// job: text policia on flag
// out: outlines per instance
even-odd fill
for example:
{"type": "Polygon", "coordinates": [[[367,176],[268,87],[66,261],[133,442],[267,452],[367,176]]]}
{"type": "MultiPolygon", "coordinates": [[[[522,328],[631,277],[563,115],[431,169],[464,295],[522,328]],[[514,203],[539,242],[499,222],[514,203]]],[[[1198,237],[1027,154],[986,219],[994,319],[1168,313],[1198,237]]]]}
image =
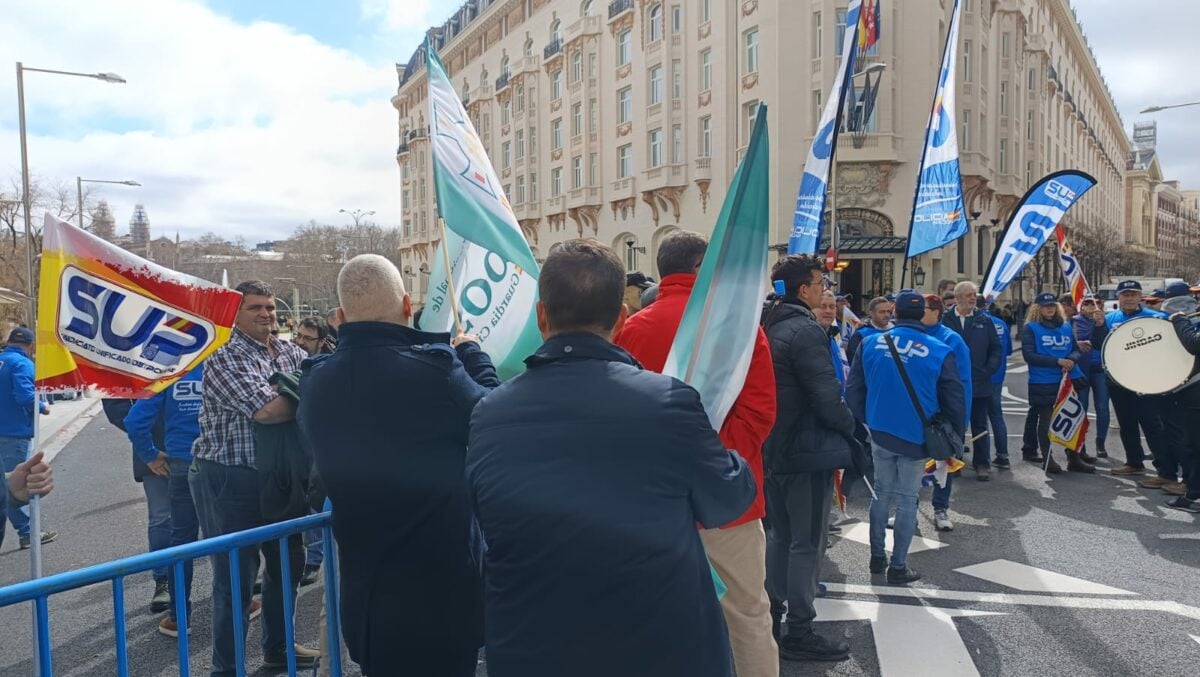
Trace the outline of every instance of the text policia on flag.
{"type": "Polygon", "coordinates": [[[839,135],[835,131],[840,124],[841,114],[847,89],[851,88],[860,23],[858,19],[861,8],[861,0],[850,0],[847,9],[847,16],[840,63],[806,160],[797,199],[792,231],[788,244],[788,254],[815,254],[819,248],[822,238],[829,174],[839,135]]]}
{"type": "Polygon", "coordinates": [[[1091,294],[1091,292],[1078,261],[1067,239],[1062,225],[1058,224],[1055,229],[1060,266],[1064,276],[1067,287],[1070,291],[1074,304],[1077,308],[1082,300],[1091,294]]]}
{"type": "Polygon", "coordinates": [[[455,326],[454,308],[460,311],[463,332],[478,335],[482,348],[490,355],[502,377],[510,377],[524,369],[522,360],[541,344],[535,317],[537,263],[507,200],[491,162],[434,48],[426,41],[425,48],[429,93],[430,136],[438,213],[445,223],[443,242],[452,270],[447,272],[443,255],[434,255],[427,301],[420,323],[421,330],[447,332],[455,326]],[[452,288],[456,294],[453,304],[449,296],[452,288]]]}
{"type": "Polygon", "coordinates": [[[129,398],[148,397],[172,384],[220,347],[229,338],[240,303],[241,294],[214,283],[173,271],[141,258],[46,213],[40,278],[35,371],[36,387],[45,390],[97,388],[107,396],[129,398]]]}
{"type": "Polygon", "coordinates": [[[1001,242],[994,251],[980,292],[985,298],[994,299],[1012,282],[1046,242],[1067,212],[1097,181],[1089,175],[1077,170],[1066,170],[1047,175],[1030,188],[1009,217],[1001,242]]]}
{"type": "Polygon", "coordinates": [[[698,391],[714,429],[719,430],[743,387],[756,341],[765,281],[768,277],[768,253],[770,241],[769,147],[766,105],[760,103],[748,148],[730,186],[663,370],[664,374],[677,377],[698,391]]]}
{"type": "Polygon", "coordinates": [[[1077,451],[1084,441],[1088,427],[1088,422],[1086,408],[1068,375],[1064,376],[1052,415],[1049,434],[1050,441],[1059,444],[1072,451],[1077,451]]]}
{"type": "Polygon", "coordinates": [[[950,28],[944,48],[941,68],[926,132],[926,139],[918,172],[906,256],[910,258],[942,247],[965,235],[969,228],[963,198],[957,140],[955,78],[959,30],[961,15],[961,0],[956,0],[953,8],[950,28]]]}

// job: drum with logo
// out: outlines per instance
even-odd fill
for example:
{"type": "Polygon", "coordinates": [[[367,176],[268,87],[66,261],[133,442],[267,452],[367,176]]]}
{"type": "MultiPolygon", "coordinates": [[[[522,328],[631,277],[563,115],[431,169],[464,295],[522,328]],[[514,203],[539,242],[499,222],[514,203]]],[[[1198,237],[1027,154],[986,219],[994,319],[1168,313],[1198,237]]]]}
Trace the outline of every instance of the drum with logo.
{"type": "Polygon", "coordinates": [[[1153,395],[1168,393],[1184,385],[1192,374],[1195,357],[1188,352],[1179,340],[1170,321],[1151,317],[1139,317],[1122,324],[1110,332],[1103,345],[1102,352],[1105,370],[1116,383],[1127,389],[1140,394],[1153,395]]]}

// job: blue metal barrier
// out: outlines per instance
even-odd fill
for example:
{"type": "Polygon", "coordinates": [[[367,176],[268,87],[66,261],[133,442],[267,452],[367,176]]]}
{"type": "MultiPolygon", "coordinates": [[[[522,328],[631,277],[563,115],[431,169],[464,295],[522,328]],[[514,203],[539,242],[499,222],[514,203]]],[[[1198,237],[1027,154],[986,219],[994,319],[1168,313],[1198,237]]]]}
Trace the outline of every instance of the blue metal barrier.
{"type": "MultiPolygon", "coordinates": [[[[129,676],[124,603],[124,577],[165,566],[172,567],[175,587],[175,609],[180,629],[177,641],[180,676],[190,675],[185,588],[185,563],[201,557],[224,553],[229,554],[234,622],[234,641],[238,677],[245,677],[245,667],[241,591],[237,549],[277,540],[280,553],[283,590],[291,588],[290,557],[286,539],[310,529],[321,528],[323,532],[325,594],[330,676],[342,677],[339,612],[335,547],[329,511],[309,516],[203,540],[24,582],[0,588],[0,608],[33,600],[38,630],[36,652],[41,677],[53,677],[48,601],[50,595],[108,581],[112,584],[117,669],[120,677],[129,676]]],[[[297,675],[294,647],[293,597],[284,594],[285,647],[289,676],[297,675]]]]}

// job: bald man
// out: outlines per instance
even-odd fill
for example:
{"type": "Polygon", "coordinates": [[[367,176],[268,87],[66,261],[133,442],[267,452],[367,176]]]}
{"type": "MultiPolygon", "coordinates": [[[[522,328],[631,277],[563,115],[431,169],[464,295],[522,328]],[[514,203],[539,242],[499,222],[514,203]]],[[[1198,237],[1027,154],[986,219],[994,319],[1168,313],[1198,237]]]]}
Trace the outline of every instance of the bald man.
{"type": "Polygon", "coordinates": [[[340,334],[337,352],[305,363],[298,421],[310,444],[334,508],[333,529],[339,548],[343,633],[351,657],[367,676],[403,674],[457,677],[475,675],[477,649],[482,645],[482,603],[479,567],[481,543],[467,499],[464,466],[469,418],[476,403],[500,382],[490,360],[472,337],[422,332],[409,327],[413,307],[396,266],[379,255],[360,255],[348,262],[338,276],[340,334]]]}

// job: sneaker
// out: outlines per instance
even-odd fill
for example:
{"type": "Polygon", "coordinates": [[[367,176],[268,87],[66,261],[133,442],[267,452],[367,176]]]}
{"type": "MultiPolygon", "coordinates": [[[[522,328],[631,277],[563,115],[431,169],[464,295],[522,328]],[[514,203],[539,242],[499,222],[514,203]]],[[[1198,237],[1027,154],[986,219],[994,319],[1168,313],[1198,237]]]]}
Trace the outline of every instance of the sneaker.
{"type": "MultiPolygon", "coordinates": [[[[48,530],[42,532],[41,541],[43,545],[52,542],[58,538],[58,531],[48,530]]],[[[25,550],[31,548],[31,540],[29,535],[19,537],[20,549],[25,550]]]]}
{"type": "Polygon", "coordinates": [[[319,580],[320,565],[306,565],[300,579],[299,586],[304,587],[312,584],[319,580]]]}
{"type": "Polygon", "coordinates": [[[1011,465],[1008,456],[998,457],[993,461],[993,466],[1003,469],[1010,469],[1011,465]]]}
{"type": "Polygon", "coordinates": [[[887,571],[887,583],[890,585],[906,585],[921,579],[921,575],[911,568],[899,569],[889,568],[887,571]]]}
{"type": "Polygon", "coordinates": [[[1102,446],[1098,446],[1096,452],[1096,458],[1108,458],[1108,454],[1102,446]]]}
{"type": "Polygon", "coordinates": [[[976,477],[977,481],[985,482],[990,480],[990,469],[985,466],[975,467],[976,477]]]}
{"type": "Polygon", "coordinates": [[[817,585],[816,597],[825,597],[828,593],[827,586],[823,583],[818,582],[817,585]]]}
{"type": "MultiPolygon", "coordinates": [[[[1138,482],[1138,486],[1142,488],[1146,488],[1150,489],[1161,488],[1167,485],[1174,483],[1174,480],[1155,476],[1138,482]]],[[[1117,474],[1115,470],[1113,474],[1117,474]]]]}
{"type": "MultiPolygon", "coordinates": [[[[320,656],[320,652],[316,650],[308,648],[298,644],[294,644],[295,662],[297,668],[312,668],[317,662],[320,656]]],[[[277,654],[264,654],[263,662],[263,666],[269,668],[284,668],[288,667],[287,657],[285,652],[281,652],[277,654]]]]}
{"type": "Polygon", "coordinates": [[[252,600],[249,606],[249,620],[252,621],[261,616],[262,610],[262,602],[258,599],[252,599],[252,600]]]}
{"type": "Polygon", "coordinates": [[[888,559],[886,555],[882,556],[872,556],[869,565],[870,572],[874,574],[880,574],[886,571],[888,564],[888,559]]]}
{"type": "Polygon", "coordinates": [[[153,613],[160,613],[166,611],[170,605],[169,589],[167,580],[164,579],[155,581],[155,588],[150,605],[150,611],[153,613]]]}
{"type": "Polygon", "coordinates": [[[1118,468],[1111,470],[1111,474],[1124,476],[1135,475],[1140,475],[1145,473],[1145,467],[1136,467],[1125,464],[1118,468]]]}
{"type": "Polygon", "coordinates": [[[946,510],[936,510],[934,514],[934,518],[936,530],[940,532],[948,532],[953,530],[953,525],[946,510]]]}
{"type": "Polygon", "coordinates": [[[811,631],[806,635],[798,638],[786,637],[779,644],[780,655],[784,660],[799,661],[838,661],[845,660],[849,655],[849,645],[845,642],[831,640],[811,631]]]}
{"type": "Polygon", "coordinates": [[[1200,513],[1200,500],[1190,500],[1183,496],[1179,496],[1165,503],[1166,507],[1191,513],[1200,513]]]}
{"type": "Polygon", "coordinates": [[[1161,488],[1165,493],[1177,496],[1185,496],[1187,492],[1187,485],[1182,482],[1177,482],[1165,485],[1161,488]]]}
{"type": "Polygon", "coordinates": [[[159,633],[172,638],[177,638],[179,633],[177,622],[169,617],[163,617],[158,626],[159,633]]]}

